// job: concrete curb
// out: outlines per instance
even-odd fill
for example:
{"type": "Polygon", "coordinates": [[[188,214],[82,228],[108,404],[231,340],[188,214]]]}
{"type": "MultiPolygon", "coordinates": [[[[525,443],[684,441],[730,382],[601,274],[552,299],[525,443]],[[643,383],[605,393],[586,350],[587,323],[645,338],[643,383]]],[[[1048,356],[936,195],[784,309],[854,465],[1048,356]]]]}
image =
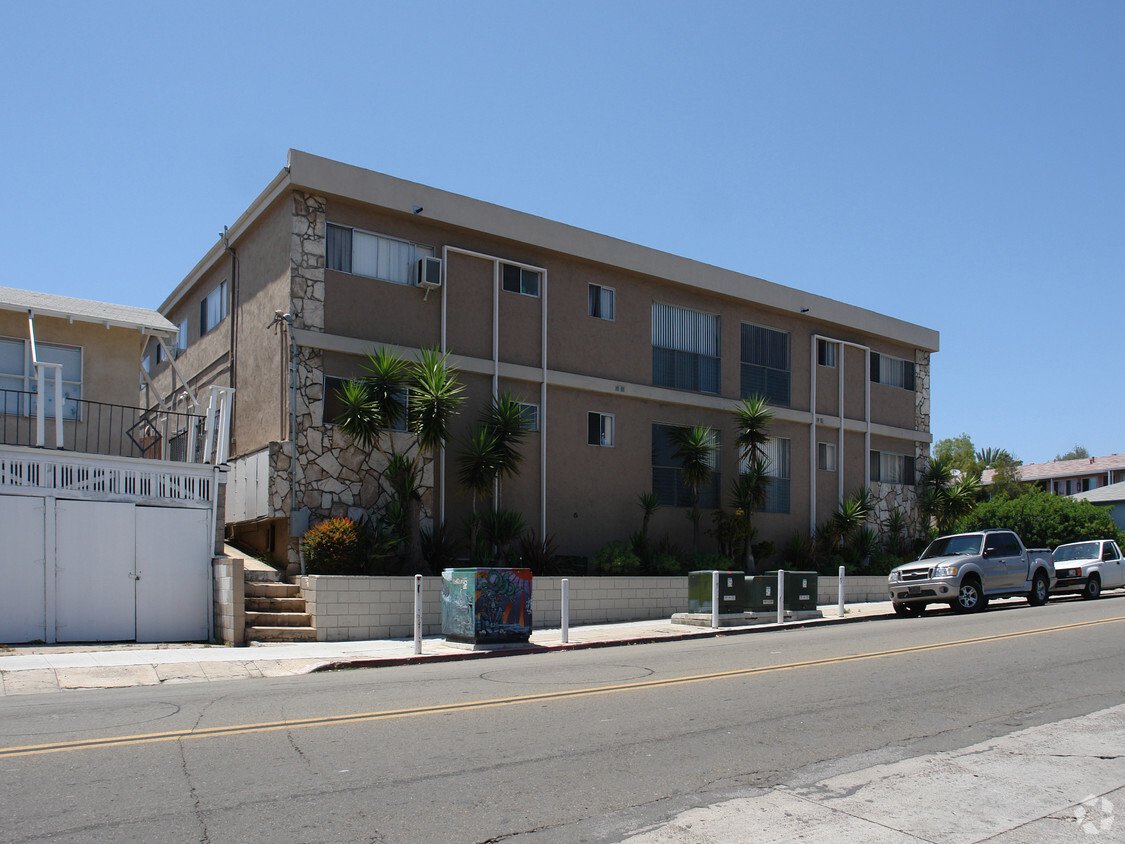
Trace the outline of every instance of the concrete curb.
{"type": "Polygon", "coordinates": [[[328,671],[413,665],[424,663],[439,663],[504,657],[530,654],[584,650],[665,642],[673,642],[784,630],[793,630],[822,626],[847,624],[897,617],[892,612],[868,613],[851,617],[836,617],[786,622],[779,625],[775,622],[751,626],[719,628],[671,634],[656,634],[592,641],[507,647],[489,650],[439,653],[435,654],[414,654],[403,657],[368,657],[334,660],[310,667],[301,673],[316,673],[328,671]]]}

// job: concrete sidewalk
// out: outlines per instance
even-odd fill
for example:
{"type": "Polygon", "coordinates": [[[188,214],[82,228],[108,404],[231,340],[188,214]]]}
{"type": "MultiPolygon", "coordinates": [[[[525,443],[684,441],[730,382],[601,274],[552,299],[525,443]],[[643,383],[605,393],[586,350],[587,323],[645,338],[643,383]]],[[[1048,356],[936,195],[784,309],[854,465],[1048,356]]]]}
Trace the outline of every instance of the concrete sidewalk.
{"type": "Polygon", "coordinates": [[[415,655],[413,639],[366,641],[257,644],[245,647],[184,644],[26,645],[0,646],[0,695],[20,695],[75,690],[297,675],[336,668],[389,666],[429,661],[448,661],[708,637],[746,634],[783,627],[794,628],[846,623],[894,615],[890,602],[847,605],[841,617],[837,605],[821,606],[822,618],[788,622],[723,627],[716,630],[657,620],[571,627],[565,644],[559,629],[534,630],[527,644],[470,648],[447,642],[441,637],[424,637],[421,655],[415,655]]]}

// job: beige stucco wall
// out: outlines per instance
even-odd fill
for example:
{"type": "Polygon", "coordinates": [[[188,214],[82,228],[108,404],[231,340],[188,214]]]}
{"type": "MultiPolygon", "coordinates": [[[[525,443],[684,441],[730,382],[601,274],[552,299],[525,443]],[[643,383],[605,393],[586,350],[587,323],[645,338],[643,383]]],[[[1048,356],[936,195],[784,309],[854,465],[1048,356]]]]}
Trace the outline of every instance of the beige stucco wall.
{"type": "MultiPolygon", "coordinates": [[[[133,407],[137,406],[137,384],[140,377],[139,365],[144,337],[140,330],[114,327],[107,329],[104,325],[40,316],[34,319],[37,343],[52,343],[82,347],[83,385],[83,399],[133,407]]],[[[28,340],[29,330],[27,315],[9,311],[0,311],[0,336],[22,340],[28,340]]]]}

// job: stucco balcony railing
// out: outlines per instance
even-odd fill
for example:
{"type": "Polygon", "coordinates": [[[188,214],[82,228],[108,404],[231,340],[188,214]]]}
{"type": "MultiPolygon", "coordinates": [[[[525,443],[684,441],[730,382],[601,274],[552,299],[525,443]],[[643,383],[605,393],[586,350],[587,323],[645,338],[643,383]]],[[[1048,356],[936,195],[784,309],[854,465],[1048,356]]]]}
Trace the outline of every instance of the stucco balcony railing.
{"type": "MultiPolygon", "coordinates": [[[[56,448],[66,451],[107,456],[151,459],[190,463],[204,463],[205,416],[194,414],[132,407],[64,397],[62,403],[62,442],[56,448]]],[[[36,393],[4,389],[0,391],[0,445],[55,448],[54,404],[48,393],[48,406],[43,409],[42,417],[50,420],[47,438],[42,437],[40,413],[36,393]]]]}

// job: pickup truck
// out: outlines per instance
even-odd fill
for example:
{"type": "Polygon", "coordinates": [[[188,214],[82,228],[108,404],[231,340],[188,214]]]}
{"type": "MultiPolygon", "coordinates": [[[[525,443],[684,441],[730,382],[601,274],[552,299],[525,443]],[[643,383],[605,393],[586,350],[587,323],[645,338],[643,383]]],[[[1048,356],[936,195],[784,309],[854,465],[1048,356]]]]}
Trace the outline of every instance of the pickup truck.
{"type": "Polygon", "coordinates": [[[1103,589],[1125,587],[1125,565],[1120,548],[1114,540],[1094,540],[1064,544],[1057,547],[1053,553],[1057,579],[1056,592],[1080,592],[1085,600],[1099,597],[1103,589]]]}
{"type": "Polygon", "coordinates": [[[889,573],[888,585],[895,612],[901,616],[919,616],[929,603],[947,602],[955,612],[966,613],[982,610],[990,599],[1026,596],[1030,604],[1038,606],[1046,603],[1055,580],[1053,560],[1049,549],[1026,549],[1018,536],[1010,530],[986,530],[940,537],[932,541],[917,561],[898,566],[889,573]]]}

